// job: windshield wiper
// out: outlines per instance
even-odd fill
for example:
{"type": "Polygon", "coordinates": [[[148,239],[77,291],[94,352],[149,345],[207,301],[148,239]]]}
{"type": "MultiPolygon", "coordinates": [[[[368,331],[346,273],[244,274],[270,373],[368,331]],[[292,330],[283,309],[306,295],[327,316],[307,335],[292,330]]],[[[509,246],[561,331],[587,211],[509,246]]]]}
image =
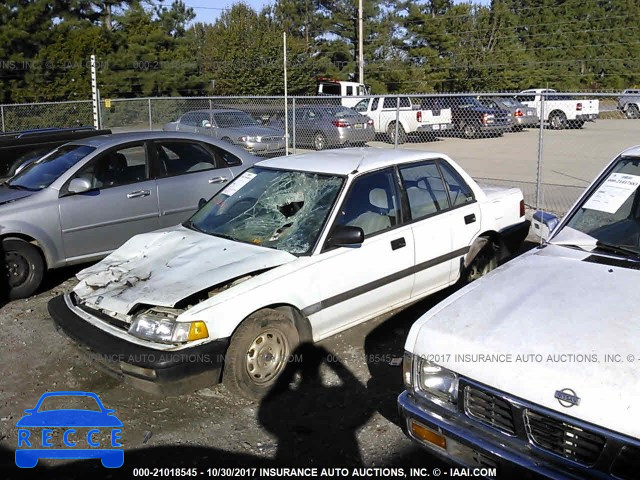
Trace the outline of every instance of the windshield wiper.
{"type": "Polygon", "coordinates": [[[617,245],[609,244],[605,242],[598,240],[596,243],[596,248],[600,250],[605,252],[612,253],[624,256],[629,256],[640,257],[640,252],[629,247],[633,246],[621,245],[617,245]]]}
{"type": "Polygon", "coordinates": [[[17,184],[9,184],[8,182],[4,182],[4,183],[8,188],[21,190],[32,191],[37,191],[37,189],[31,188],[17,184]]]}

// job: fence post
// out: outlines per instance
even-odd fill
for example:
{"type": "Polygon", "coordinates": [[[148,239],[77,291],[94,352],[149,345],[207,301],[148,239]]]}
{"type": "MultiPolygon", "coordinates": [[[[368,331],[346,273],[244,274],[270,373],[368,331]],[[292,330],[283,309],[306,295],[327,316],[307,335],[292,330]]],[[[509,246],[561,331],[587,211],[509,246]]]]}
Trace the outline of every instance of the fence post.
{"type": "Polygon", "coordinates": [[[399,122],[399,115],[400,101],[400,97],[398,96],[396,100],[397,100],[396,105],[396,115],[395,130],[394,149],[397,149],[398,145],[399,122]]]}
{"type": "Polygon", "coordinates": [[[296,97],[292,97],[292,126],[293,130],[292,135],[292,144],[293,154],[296,154],[296,97]]]}
{"type": "Polygon", "coordinates": [[[0,105],[0,109],[2,124],[2,131],[3,133],[6,131],[5,128],[5,122],[4,109],[4,105],[0,105]]]}
{"type": "Polygon", "coordinates": [[[540,123],[538,147],[537,172],[536,181],[536,210],[541,210],[541,178],[542,172],[543,150],[544,127],[545,105],[545,92],[540,92],[540,123]]]}
{"type": "Polygon", "coordinates": [[[149,129],[150,131],[153,130],[152,123],[152,115],[151,98],[148,98],[148,111],[149,125],[149,129]]]}

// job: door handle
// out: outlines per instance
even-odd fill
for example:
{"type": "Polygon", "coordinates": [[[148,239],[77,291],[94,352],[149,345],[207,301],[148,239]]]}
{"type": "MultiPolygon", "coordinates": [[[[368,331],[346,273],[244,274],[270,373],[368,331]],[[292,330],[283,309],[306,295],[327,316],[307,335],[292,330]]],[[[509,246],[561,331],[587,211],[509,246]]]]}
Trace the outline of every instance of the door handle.
{"type": "Polygon", "coordinates": [[[406,242],[404,237],[397,239],[391,241],[391,244],[392,250],[396,250],[402,248],[406,246],[406,242]]]}
{"type": "Polygon", "coordinates": [[[220,177],[215,177],[208,180],[208,183],[211,184],[222,183],[227,181],[227,178],[223,176],[218,176],[220,177]]]}
{"type": "Polygon", "coordinates": [[[467,224],[467,225],[475,222],[476,221],[476,217],[475,214],[469,214],[464,217],[465,224],[467,224]]]}
{"type": "Polygon", "coordinates": [[[135,191],[127,194],[127,198],[134,198],[145,197],[150,195],[150,191],[148,190],[138,190],[140,191],[135,191]]]}

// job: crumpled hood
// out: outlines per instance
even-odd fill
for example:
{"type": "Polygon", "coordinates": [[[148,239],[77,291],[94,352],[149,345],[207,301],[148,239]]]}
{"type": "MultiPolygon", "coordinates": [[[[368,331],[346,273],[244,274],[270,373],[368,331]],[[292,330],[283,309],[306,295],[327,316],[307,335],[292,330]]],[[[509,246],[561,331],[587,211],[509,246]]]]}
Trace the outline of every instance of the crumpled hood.
{"type": "Polygon", "coordinates": [[[507,263],[498,270],[453,295],[426,314],[414,325],[407,341],[407,349],[418,355],[428,355],[442,365],[472,379],[548,408],[640,439],[640,297],[637,292],[640,270],[584,261],[591,253],[552,245],[507,263]],[[554,396],[555,391],[571,388],[581,400],[579,405],[568,408],[562,406],[554,396]],[[487,361],[477,355],[503,355],[501,359],[487,361]],[[606,355],[619,355],[615,361],[607,360],[606,355]],[[470,355],[464,361],[458,355],[470,355]]]}
{"type": "Polygon", "coordinates": [[[293,261],[296,257],[286,252],[219,238],[180,227],[166,231],[137,235],[99,263],[76,274],[80,282],[73,290],[81,299],[118,313],[127,314],[136,304],[145,304],[170,307],[190,295],[232,279],[260,270],[271,268],[293,261]]]}
{"type": "Polygon", "coordinates": [[[12,189],[5,186],[0,186],[0,205],[30,196],[35,192],[31,191],[12,189]]]}

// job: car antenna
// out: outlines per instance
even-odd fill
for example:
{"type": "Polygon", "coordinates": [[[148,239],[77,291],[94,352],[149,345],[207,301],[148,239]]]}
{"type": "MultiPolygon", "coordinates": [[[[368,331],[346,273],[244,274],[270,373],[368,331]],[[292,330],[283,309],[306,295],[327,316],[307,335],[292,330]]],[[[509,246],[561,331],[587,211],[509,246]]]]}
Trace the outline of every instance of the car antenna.
{"type": "Polygon", "coordinates": [[[352,175],[357,173],[363,161],[364,161],[365,155],[363,154],[360,159],[358,164],[355,169],[351,172],[352,175]]]}

